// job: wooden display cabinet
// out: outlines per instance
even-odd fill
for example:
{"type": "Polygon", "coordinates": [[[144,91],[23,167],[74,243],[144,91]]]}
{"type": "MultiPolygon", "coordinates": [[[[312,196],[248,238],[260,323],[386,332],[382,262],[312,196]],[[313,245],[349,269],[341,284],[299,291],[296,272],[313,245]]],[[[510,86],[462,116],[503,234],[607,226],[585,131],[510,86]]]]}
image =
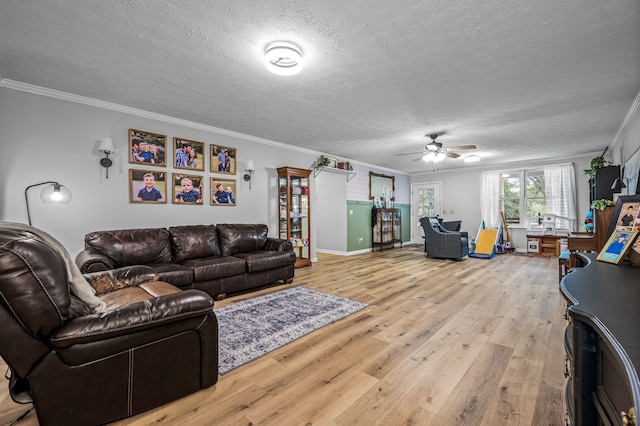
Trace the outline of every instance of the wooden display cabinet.
{"type": "Polygon", "coordinates": [[[400,210],[396,209],[378,208],[375,214],[376,222],[372,227],[372,252],[378,246],[381,252],[385,245],[393,245],[398,242],[402,246],[401,229],[401,223],[400,210]]]}
{"type": "Polygon", "coordinates": [[[292,243],[296,258],[295,267],[311,266],[310,249],[310,199],[309,178],[311,170],[289,167],[277,168],[278,178],[279,238],[288,240],[292,243]]]}

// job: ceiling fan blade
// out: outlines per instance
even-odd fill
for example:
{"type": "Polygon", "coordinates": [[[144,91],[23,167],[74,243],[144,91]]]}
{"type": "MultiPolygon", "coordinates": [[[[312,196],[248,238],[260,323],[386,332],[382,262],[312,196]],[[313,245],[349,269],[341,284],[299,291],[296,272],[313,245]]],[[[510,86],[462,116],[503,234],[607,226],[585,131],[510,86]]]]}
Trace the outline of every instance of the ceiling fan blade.
{"type": "Polygon", "coordinates": [[[399,153],[395,154],[396,156],[411,155],[424,154],[428,151],[423,151],[419,152],[403,153],[399,153]]]}
{"type": "Polygon", "coordinates": [[[459,146],[449,147],[446,149],[451,150],[470,150],[477,149],[477,146],[475,145],[462,145],[464,146],[459,146]]]}
{"type": "Polygon", "coordinates": [[[447,151],[444,152],[445,155],[450,158],[456,158],[460,157],[460,155],[453,152],[451,152],[447,150],[447,151]]]}

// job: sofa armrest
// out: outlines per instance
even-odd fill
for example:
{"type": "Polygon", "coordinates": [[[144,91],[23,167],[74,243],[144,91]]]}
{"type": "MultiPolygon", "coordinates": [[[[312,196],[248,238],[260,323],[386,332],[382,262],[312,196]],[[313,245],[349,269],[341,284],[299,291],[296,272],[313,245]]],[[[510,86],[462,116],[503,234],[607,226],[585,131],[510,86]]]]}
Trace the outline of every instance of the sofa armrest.
{"type": "Polygon", "coordinates": [[[191,318],[203,317],[213,313],[214,300],[203,291],[191,289],[172,294],[154,298],[124,306],[106,312],[82,316],[74,319],[61,327],[52,337],[51,342],[56,349],[62,349],[69,348],[75,345],[81,345],[134,334],[157,328],[162,328],[181,321],[191,318]]]}
{"type": "Polygon", "coordinates": [[[143,265],[136,265],[110,270],[83,274],[84,277],[95,290],[97,295],[108,293],[122,288],[138,286],[139,284],[152,281],[158,281],[158,275],[151,267],[143,265]]]}
{"type": "Polygon", "coordinates": [[[83,274],[113,269],[117,266],[111,261],[111,259],[104,255],[89,249],[85,249],[77,255],[75,261],[80,270],[83,274]]]}
{"type": "Polygon", "coordinates": [[[264,249],[266,251],[293,251],[293,247],[290,241],[282,239],[268,237],[265,244],[264,249]]]}

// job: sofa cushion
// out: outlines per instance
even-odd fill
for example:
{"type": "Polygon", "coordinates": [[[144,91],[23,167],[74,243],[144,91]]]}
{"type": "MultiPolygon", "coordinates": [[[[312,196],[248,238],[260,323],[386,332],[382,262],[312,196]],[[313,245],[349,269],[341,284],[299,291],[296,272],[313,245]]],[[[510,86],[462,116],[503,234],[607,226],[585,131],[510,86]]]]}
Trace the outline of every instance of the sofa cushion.
{"type": "Polygon", "coordinates": [[[230,256],[219,256],[203,259],[195,259],[184,262],[181,266],[193,269],[194,282],[206,281],[238,275],[243,275],[246,271],[246,264],[244,259],[230,256]]]}
{"type": "Polygon", "coordinates": [[[169,231],[163,228],[147,228],[143,229],[133,229],[91,232],[85,235],[85,246],[108,257],[115,263],[116,267],[135,265],[144,265],[156,263],[168,263],[172,262],[170,236],[169,231]]]}
{"type": "Polygon", "coordinates": [[[158,280],[166,282],[182,288],[189,286],[193,283],[194,279],[193,271],[189,268],[173,263],[165,263],[163,264],[153,264],[149,265],[158,275],[158,280]]]}
{"type": "Polygon", "coordinates": [[[219,241],[222,255],[227,256],[231,256],[237,253],[241,253],[252,252],[258,250],[263,249],[267,239],[268,227],[263,224],[218,224],[217,227],[219,241]]]}
{"type": "Polygon", "coordinates": [[[178,226],[168,228],[171,235],[173,255],[175,262],[182,263],[188,260],[206,258],[213,256],[219,256],[221,253],[215,225],[193,225],[191,226],[178,226]]]}
{"type": "Polygon", "coordinates": [[[296,256],[293,251],[280,252],[278,251],[257,251],[249,253],[239,253],[234,256],[245,260],[247,265],[247,272],[250,273],[283,267],[295,264],[296,256]]]}

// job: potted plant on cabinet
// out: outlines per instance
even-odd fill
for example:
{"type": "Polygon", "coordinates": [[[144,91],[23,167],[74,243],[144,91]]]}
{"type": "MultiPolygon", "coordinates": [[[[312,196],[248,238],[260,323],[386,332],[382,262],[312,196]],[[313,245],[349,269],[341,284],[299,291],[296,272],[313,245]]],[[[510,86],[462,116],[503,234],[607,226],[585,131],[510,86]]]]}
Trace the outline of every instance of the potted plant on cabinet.
{"type": "Polygon", "coordinates": [[[591,179],[595,178],[597,171],[607,165],[613,164],[609,161],[605,160],[604,155],[606,148],[604,153],[600,156],[595,157],[591,160],[589,169],[585,169],[584,171],[589,177],[591,179]]]}

